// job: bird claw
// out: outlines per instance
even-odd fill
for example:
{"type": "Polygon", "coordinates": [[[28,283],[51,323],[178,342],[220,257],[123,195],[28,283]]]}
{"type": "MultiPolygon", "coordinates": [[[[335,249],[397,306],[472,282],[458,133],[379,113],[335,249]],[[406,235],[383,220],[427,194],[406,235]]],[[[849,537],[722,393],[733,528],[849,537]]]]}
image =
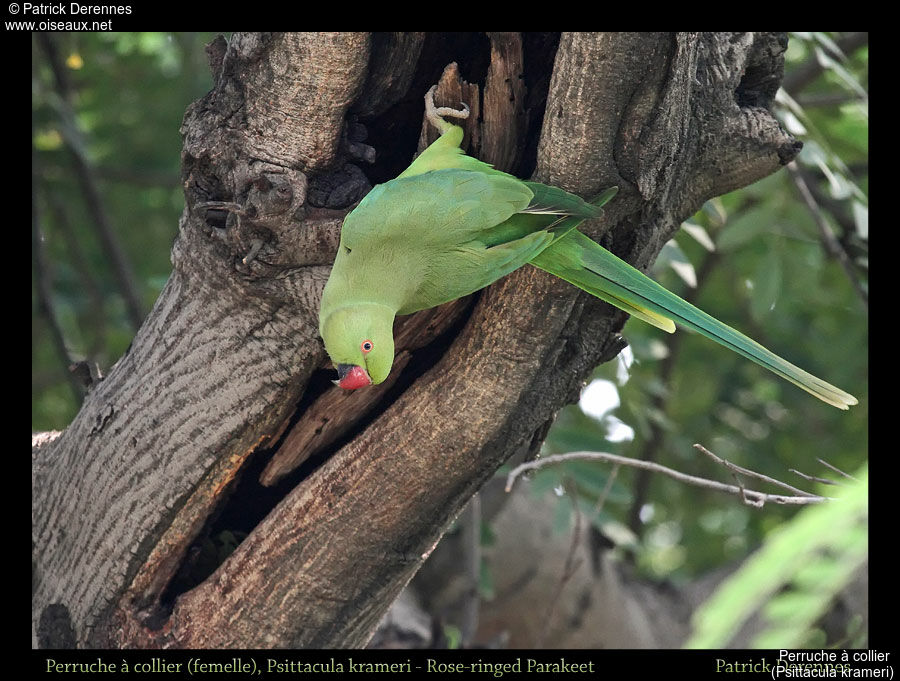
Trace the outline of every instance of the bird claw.
{"type": "Polygon", "coordinates": [[[465,103],[461,103],[463,109],[455,109],[451,107],[436,107],[434,101],[434,94],[438,86],[434,84],[428,91],[425,96],[425,100],[426,116],[429,122],[437,128],[442,133],[446,132],[452,125],[443,119],[444,116],[462,119],[467,119],[470,114],[470,107],[465,103]]]}

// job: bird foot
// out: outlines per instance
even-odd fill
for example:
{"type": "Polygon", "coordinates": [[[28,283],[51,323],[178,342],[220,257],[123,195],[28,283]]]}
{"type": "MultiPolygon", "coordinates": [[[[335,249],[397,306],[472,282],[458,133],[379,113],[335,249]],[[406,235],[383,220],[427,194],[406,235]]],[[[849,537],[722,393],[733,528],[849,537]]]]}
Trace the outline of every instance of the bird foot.
{"type": "Polygon", "coordinates": [[[463,109],[454,109],[450,107],[436,107],[434,103],[434,94],[438,85],[433,85],[425,95],[426,116],[429,122],[433,125],[443,134],[453,125],[443,119],[444,116],[463,119],[467,119],[470,114],[470,110],[467,104],[462,103],[463,109]]]}

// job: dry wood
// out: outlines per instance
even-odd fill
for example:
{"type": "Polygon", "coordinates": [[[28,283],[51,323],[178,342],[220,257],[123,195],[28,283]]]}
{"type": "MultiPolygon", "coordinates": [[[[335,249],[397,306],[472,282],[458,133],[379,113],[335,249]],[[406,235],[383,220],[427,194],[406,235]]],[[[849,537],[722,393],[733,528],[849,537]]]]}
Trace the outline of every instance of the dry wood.
{"type": "Polygon", "coordinates": [[[524,61],[521,34],[513,32],[489,33],[491,44],[491,60],[485,82],[482,119],[482,141],[477,157],[499,169],[509,172],[515,167],[523,145],[525,90],[523,73],[524,61]]]}

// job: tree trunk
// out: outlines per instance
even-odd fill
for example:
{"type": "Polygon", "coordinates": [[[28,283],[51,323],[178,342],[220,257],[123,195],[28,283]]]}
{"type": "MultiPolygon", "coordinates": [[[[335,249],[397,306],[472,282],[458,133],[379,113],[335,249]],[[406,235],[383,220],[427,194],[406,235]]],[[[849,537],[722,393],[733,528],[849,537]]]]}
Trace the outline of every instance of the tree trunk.
{"type": "Polygon", "coordinates": [[[711,197],[748,185],[790,161],[800,148],[768,111],[782,75],[785,34],[578,33],[574,34],[236,34],[207,47],[216,86],[188,109],[182,126],[185,205],[172,255],[173,274],[127,352],[89,395],[68,429],[36,438],[33,450],[33,633],[40,647],[352,647],[365,645],[381,617],[474,492],[514,453],[535,450],[559,408],[574,401],[591,369],[620,351],[623,313],[528,265],[473,297],[397,320],[397,361],[389,384],[348,394],[331,385],[317,328],[318,301],[336,249],[341,220],[373,183],[395,176],[410,162],[421,124],[423,93],[440,77],[438,105],[469,104],[475,114],[466,123],[471,153],[504,169],[590,197],[612,184],[621,190],[603,218],[583,225],[590,235],[636,266],[646,268],[682,222],[711,197]],[[220,516],[248,518],[248,537],[208,576],[179,582],[220,516]]]}

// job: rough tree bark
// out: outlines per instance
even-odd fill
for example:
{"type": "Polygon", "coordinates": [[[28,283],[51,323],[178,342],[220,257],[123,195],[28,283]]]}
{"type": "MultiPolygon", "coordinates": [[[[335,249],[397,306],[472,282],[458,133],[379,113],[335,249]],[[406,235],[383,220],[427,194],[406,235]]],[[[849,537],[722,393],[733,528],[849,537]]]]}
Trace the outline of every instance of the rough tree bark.
{"type": "Polygon", "coordinates": [[[603,219],[585,225],[586,231],[636,266],[646,268],[675,229],[709,198],[751,183],[790,161],[800,148],[767,111],[783,74],[784,33],[453,34],[236,34],[207,47],[216,86],[187,110],[182,130],[185,208],[172,254],[173,274],[128,351],[90,395],[66,431],[36,437],[33,449],[33,633],[36,646],[341,647],[364,646],[381,617],[473,493],[514,453],[536,449],[559,407],[574,401],[588,372],[620,351],[623,314],[534,268],[525,267],[474,297],[398,321],[398,363],[390,385],[346,395],[329,384],[317,328],[318,299],[333,257],[342,218],[371,185],[403,170],[419,134],[423,94],[451,61],[461,65],[444,71],[437,104],[473,107],[466,129],[475,154],[501,167],[588,196],[616,183],[621,191],[603,219]],[[214,573],[187,592],[173,594],[169,585],[215,517],[242,498],[235,490],[248,484],[271,501],[248,536],[214,573]]]}

